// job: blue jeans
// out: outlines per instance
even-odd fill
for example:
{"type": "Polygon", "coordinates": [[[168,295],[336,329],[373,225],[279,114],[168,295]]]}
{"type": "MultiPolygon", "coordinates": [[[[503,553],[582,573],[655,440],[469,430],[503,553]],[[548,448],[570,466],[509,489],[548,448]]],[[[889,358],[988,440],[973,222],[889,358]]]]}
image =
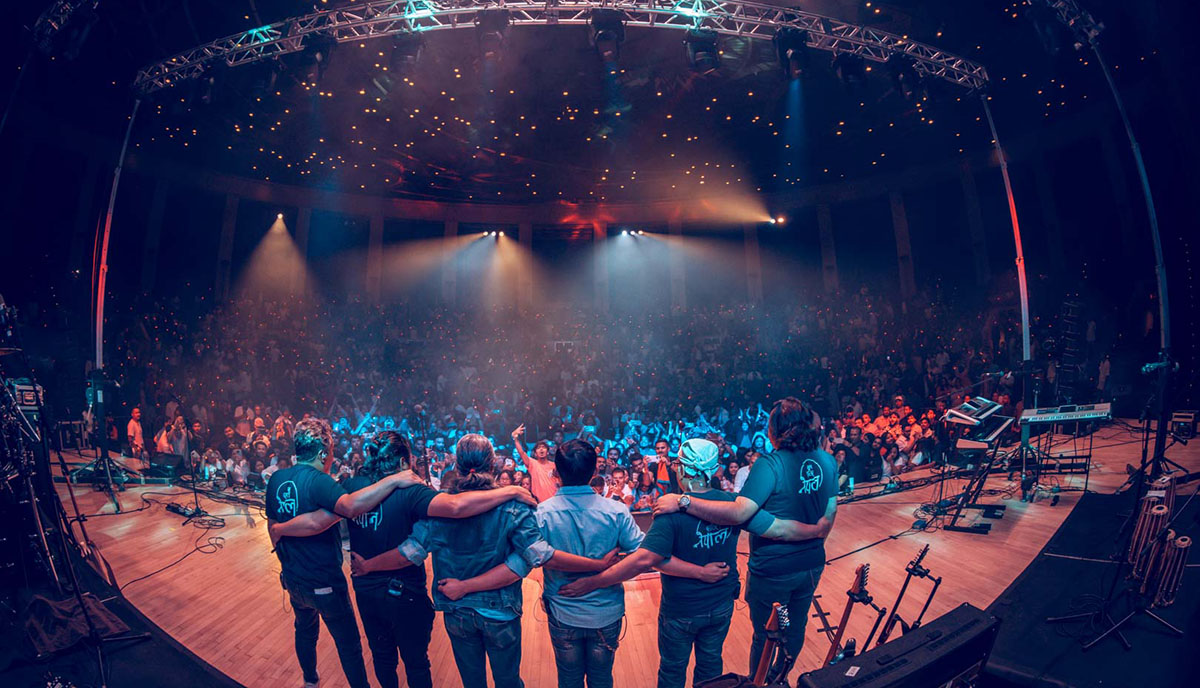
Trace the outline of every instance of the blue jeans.
{"type": "Polygon", "coordinates": [[[316,646],[320,630],[320,620],[324,622],[335,643],[343,671],[351,688],[369,688],[357,622],[346,586],[322,588],[323,594],[318,594],[311,589],[290,586],[288,591],[294,614],[295,640],[295,650],[305,682],[314,683],[318,681],[316,646]]]}
{"type": "Polygon", "coordinates": [[[489,619],[468,608],[456,607],[443,613],[443,619],[464,688],[487,688],[485,659],[490,660],[495,688],[525,688],[519,673],[521,657],[521,622],[519,617],[509,621],[502,621],[489,619]]]}
{"type": "Polygon", "coordinates": [[[766,578],[748,572],[745,599],[748,604],[754,632],[751,646],[749,670],[751,675],[755,672],[766,638],[765,628],[774,602],[780,602],[788,607],[790,623],[785,633],[786,648],[791,659],[790,669],[804,644],[804,635],[812,599],[824,569],[824,563],[809,571],[801,571],[783,578],[766,578]]]}
{"type": "Polygon", "coordinates": [[[618,646],[622,622],[621,620],[600,629],[581,628],[558,623],[553,616],[549,616],[549,630],[556,661],[559,688],[583,688],[586,679],[587,688],[611,688],[613,684],[612,671],[615,652],[618,646]]]}
{"type": "Polygon", "coordinates": [[[723,674],[722,654],[724,642],[729,631],[734,605],[731,599],[727,604],[709,613],[688,617],[669,617],[660,613],[658,624],[658,645],[661,658],[658,673],[658,688],[681,688],[685,685],[687,665],[694,646],[696,660],[693,675],[693,685],[723,674]]]}

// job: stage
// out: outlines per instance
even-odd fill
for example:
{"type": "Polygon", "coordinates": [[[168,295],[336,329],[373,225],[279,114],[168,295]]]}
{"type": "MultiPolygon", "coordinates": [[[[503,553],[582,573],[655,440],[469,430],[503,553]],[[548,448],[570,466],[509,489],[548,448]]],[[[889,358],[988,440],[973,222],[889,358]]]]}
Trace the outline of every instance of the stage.
{"type": "MultiPolygon", "coordinates": [[[[225,528],[207,531],[183,523],[183,518],[157,503],[135,513],[114,516],[111,501],[85,484],[75,486],[81,509],[88,515],[87,530],[105,556],[130,603],[196,655],[241,684],[268,687],[297,685],[301,678],[292,647],[292,621],[287,599],[278,582],[279,565],[270,550],[264,519],[259,511],[201,499],[204,509],[225,519],[225,528]],[[223,538],[204,552],[197,552],[145,580],[131,582],[175,562],[211,537],[223,538]]],[[[839,614],[856,565],[871,563],[869,590],[878,605],[891,606],[904,576],[903,568],[925,543],[932,547],[923,564],[944,581],[925,619],[929,620],[966,601],[982,609],[991,605],[1032,562],[1078,503],[1084,483],[1083,473],[1055,476],[1062,487],[1057,505],[1048,497],[1031,504],[1019,501],[1019,492],[1003,501],[1008,510],[987,535],[943,531],[912,532],[913,509],[933,498],[936,484],[842,505],[826,551],[830,561],[818,590],[825,610],[839,614]],[[845,554],[881,540],[879,544],[853,554],[845,554]]],[[[615,659],[614,678],[617,686],[652,685],[658,662],[656,635],[659,583],[652,579],[626,583],[627,626],[615,659]]],[[[542,576],[536,570],[525,582],[522,677],[530,688],[555,686],[556,674],[544,614],[538,603],[542,576]]],[[[1126,479],[1125,464],[1138,464],[1141,438],[1117,423],[1096,433],[1090,490],[1109,494],[1126,479]]],[[[726,670],[746,672],[751,630],[746,607],[739,600],[726,646],[726,670]]],[[[437,687],[449,688],[461,685],[439,616],[429,651],[437,687]]],[[[192,503],[192,493],[176,487],[146,485],[118,493],[123,509],[144,507],[143,495],[160,502],[192,503]]],[[[318,651],[323,687],[345,686],[332,642],[323,631],[318,651]]],[[[793,676],[816,667],[829,645],[810,619],[806,642],[793,676]]],[[[916,615],[929,587],[924,581],[914,581],[900,612],[908,619],[916,615]]],[[[845,635],[864,641],[874,618],[858,605],[845,635]]],[[[1173,446],[1168,455],[1191,470],[1200,469],[1200,447],[1173,446]]],[[[989,491],[1013,487],[1005,474],[995,474],[986,483],[989,491]]],[[[1178,643],[1178,651],[1185,651],[1184,641],[1142,639],[1143,631],[1131,630],[1135,642],[1178,643]]],[[[961,487],[961,480],[946,484],[948,496],[961,487]]],[[[1001,495],[985,495],[981,502],[999,502],[1001,495]]],[[[744,577],[746,547],[744,538],[740,566],[744,577]]],[[[1168,618],[1182,610],[1167,609],[1168,618]]]]}

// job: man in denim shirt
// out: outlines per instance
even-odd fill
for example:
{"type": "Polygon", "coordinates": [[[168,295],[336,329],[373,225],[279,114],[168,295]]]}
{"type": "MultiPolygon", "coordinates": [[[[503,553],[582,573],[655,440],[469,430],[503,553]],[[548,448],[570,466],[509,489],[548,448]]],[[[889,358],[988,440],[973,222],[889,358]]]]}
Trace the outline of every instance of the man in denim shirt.
{"type": "MultiPolygon", "coordinates": [[[[654,566],[665,567],[664,562],[691,562],[712,575],[693,579],[669,575],[669,568],[661,578],[662,591],[658,632],[660,659],[657,688],[684,688],[689,660],[694,648],[696,660],[693,676],[693,685],[720,675],[723,668],[723,649],[739,588],[737,565],[738,527],[715,525],[686,514],[674,513],[655,518],[638,551],[601,574],[580,578],[559,590],[561,595],[572,597],[587,595],[592,591],[633,577],[654,566]]],[[[718,467],[719,446],[706,439],[694,438],[683,442],[674,465],[681,485],[688,497],[732,501],[734,496],[713,488],[713,477],[718,467]]],[[[787,537],[791,531],[790,524],[776,519],[763,509],[744,527],[768,537],[787,537]]]]}
{"type": "MultiPolygon", "coordinates": [[[[523,600],[520,580],[536,566],[583,572],[603,570],[616,559],[612,552],[602,560],[591,560],[553,549],[539,534],[532,510],[527,506],[510,502],[474,517],[462,519],[429,518],[418,522],[411,536],[397,548],[367,560],[352,553],[352,571],[357,575],[421,564],[432,554],[436,587],[433,594],[434,608],[444,613],[444,621],[464,688],[486,688],[485,657],[490,660],[495,688],[520,688],[524,685],[519,676],[521,653],[520,621],[523,600]]],[[[494,450],[489,440],[478,434],[468,434],[458,441],[456,455],[461,478],[455,488],[461,491],[493,489],[494,450]]]]}
{"type": "MultiPolygon", "coordinates": [[[[556,451],[555,466],[562,483],[555,496],[537,506],[538,527],[546,541],[559,552],[569,552],[585,557],[600,558],[614,548],[626,553],[637,549],[644,537],[625,504],[598,496],[588,484],[596,468],[597,456],[595,448],[585,441],[576,439],[564,443],[556,451]]],[[[549,569],[545,571],[544,600],[557,667],[559,688],[583,688],[585,680],[588,688],[609,688],[613,685],[612,668],[624,614],[624,590],[619,582],[570,599],[559,594],[560,588],[579,578],[581,574],[549,569]]],[[[699,579],[706,574],[701,567],[679,560],[665,563],[664,573],[699,579]]]]}

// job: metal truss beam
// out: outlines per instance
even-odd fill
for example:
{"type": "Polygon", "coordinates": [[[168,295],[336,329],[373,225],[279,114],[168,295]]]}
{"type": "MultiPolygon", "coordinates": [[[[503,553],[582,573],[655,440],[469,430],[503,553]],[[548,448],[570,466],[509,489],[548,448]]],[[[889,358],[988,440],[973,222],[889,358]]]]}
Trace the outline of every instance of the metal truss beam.
{"type": "Polygon", "coordinates": [[[706,28],[727,35],[770,40],[778,29],[789,26],[808,32],[808,47],[835,53],[852,53],[879,64],[896,53],[908,55],[921,75],[946,81],[968,89],[981,89],[989,82],[984,66],[934,47],[894,34],[794,9],[732,0],[551,0],[546,2],[491,0],[387,0],[316,12],[216,40],[139,69],[133,86],[144,95],[197,77],[218,64],[234,67],[302,51],[309,42],[324,37],[344,42],[426,31],[474,27],[481,13],[491,10],[508,10],[513,25],[586,25],[594,9],[611,9],[623,12],[628,26],[683,29],[706,28]]]}
{"type": "Polygon", "coordinates": [[[1058,20],[1068,27],[1075,35],[1078,42],[1077,49],[1085,45],[1091,45],[1097,38],[1104,28],[1103,23],[1097,21],[1087,10],[1082,8],[1073,0],[1032,0],[1042,2],[1054,13],[1058,20]]]}

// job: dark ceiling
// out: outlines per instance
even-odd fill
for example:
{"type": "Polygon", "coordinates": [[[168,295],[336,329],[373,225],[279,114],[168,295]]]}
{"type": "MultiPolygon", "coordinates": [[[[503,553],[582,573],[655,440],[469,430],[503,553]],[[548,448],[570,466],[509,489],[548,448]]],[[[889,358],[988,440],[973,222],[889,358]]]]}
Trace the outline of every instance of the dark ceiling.
{"type": "MultiPolygon", "coordinates": [[[[688,69],[680,30],[628,28],[617,72],[610,75],[590,45],[586,27],[512,27],[500,62],[481,62],[473,28],[428,33],[420,62],[412,69],[393,65],[391,38],[339,44],[316,88],[305,88],[298,56],[284,61],[272,87],[264,90],[266,66],[252,65],[220,71],[208,100],[190,83],[155,95],[144,104],[131,141],[138,150],[207,169],[287,183],[404,197],[517,203],[543,200],[636,201],[685,198],[717,189],[769,192],[856,178],[987,149],[991,142],[977,97],[945,84],[931,84],[928,101],[906,100],[878,66],[863,85],[847,86],[833,74],[827,53],[813,53],[811,67],[795,87],[782,78],[770,42],[724,37],[720,73],[703,78],[688,69]]],[[[315,4],[261,0],[100,2],[99,19],[77,60],[34,58],[19,106],[44,111],[110,138],[118,138],[133,99],[129,86],[137,67],[200,43],[310,11],[315,4]]],[[[799,7],[901,33],[981,62],[990,70],[1001,129],[1010,137],[1027,136],[1043,123],[1072,115],[1103,98],[1097,71],[1069,48],[1053,57],[1045,51],[1018,2],[876,2],[796,2],[799,7]]],[[[1164,19],[1140,5],[1131,21],[1123,2],[1088,3],[1111,26],[1105,36],[1128,83],[1142,81],[1156,59],[1151,33],[1164,19]]],[[[8,41],[9,63],[21,61],[16,41],[8,41]]]]}

